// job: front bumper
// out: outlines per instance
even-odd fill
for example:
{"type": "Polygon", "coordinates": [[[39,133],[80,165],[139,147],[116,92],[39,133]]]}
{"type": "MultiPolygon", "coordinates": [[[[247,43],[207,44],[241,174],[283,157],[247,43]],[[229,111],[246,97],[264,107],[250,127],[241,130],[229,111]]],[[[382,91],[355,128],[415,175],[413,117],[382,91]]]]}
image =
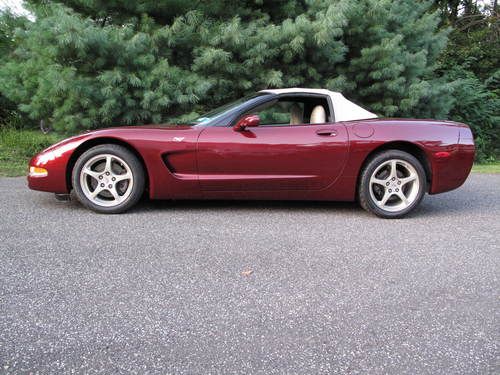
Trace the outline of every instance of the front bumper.
{"type": "Polygon", "coordinates": [[[36,190],[64,194],[69,192],[66,175],[67,158],[49,158],[42,152],[31,159],[29,165],[30,171],[27,177],[28,187],[33,190],[36,190]]]}

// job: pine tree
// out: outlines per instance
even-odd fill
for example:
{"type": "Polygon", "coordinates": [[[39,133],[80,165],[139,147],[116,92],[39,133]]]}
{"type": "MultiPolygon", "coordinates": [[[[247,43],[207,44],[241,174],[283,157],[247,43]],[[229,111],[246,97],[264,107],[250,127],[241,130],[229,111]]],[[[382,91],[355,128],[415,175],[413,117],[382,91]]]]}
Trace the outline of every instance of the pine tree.
{"type": "Polygon", "coordinates": [[[429,10],[429,2],[373,0],[300,1],[296,0],[265,2],[234,1],[224,0],[206,2],[166,1],[122,2],[118,1],[76,0],[65,1],[66,7],[53,1],[30,1],[37,19],[15,33],[17,48],[0,68],[0,91],[33,120],[47,119],[59,130],[71,132],[105,126],[182,120],[250,92],[271,87],[322,87],[344,92],[347,96],[383,116],[412,116],[445,117],[452,104],[451,91],[453,86],[433,74],[438,56],[446,43],[446,31],[438,30],[439,16],[429,10]]]}
{"type": "MultiPolygon", "coordinates": [[[[23,26],[27,20],[25,17],[20,17],[13,14],[7,10],[0,14],[0,66],[8,61],[16,47],[14,34],[16,29],[23,26]]],[[[18,118],[16,111],[16,104],[7,98],[0,89],[0,126],[8,123],[12,125],[17,122],[18,118]]]]}

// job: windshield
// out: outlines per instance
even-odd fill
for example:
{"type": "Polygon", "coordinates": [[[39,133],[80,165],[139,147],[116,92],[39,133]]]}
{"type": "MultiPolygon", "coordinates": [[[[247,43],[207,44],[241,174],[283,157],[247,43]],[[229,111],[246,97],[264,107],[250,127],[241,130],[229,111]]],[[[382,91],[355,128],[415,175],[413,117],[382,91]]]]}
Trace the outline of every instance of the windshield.
{"type": "Polygon", "coordinates": [[[206,125],[210,122],[214,122],[222,118],[231,112],[238,108],[244,103],[259,96],[265,95],[265,93],[254,93],[254,94],[247,96],[225,105],[219,107],[211,111],[188,123],[190,125],[206,125]]]}

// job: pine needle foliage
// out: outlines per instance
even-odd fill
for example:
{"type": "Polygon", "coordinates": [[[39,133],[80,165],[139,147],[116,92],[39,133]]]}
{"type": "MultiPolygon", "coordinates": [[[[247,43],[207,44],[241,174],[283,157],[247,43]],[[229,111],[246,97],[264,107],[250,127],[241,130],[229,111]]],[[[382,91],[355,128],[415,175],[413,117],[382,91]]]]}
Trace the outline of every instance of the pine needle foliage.
{"type": "Polygon", "coordinates": [[[448,29],[439,29],[440,15],[430,9],[430,2],[375,0],[322,0],[234,1],[224,0],[204,2],[174,1],[147,1],[136,2],[85,0],[63,1],[64,5],[51,1],[29,1],[36,19],[16,29],[14,36],[16,48],[3,57],[0,69],[0,92],[33,122],[44,119],[61,132],[73,132],[106,126],[179,121],[251,92],[266,88],[303,86],[336,90],[380,115],[445,118],[453,105],[453,83],[434,74],[438,57],[446,44],[448,29]]]}

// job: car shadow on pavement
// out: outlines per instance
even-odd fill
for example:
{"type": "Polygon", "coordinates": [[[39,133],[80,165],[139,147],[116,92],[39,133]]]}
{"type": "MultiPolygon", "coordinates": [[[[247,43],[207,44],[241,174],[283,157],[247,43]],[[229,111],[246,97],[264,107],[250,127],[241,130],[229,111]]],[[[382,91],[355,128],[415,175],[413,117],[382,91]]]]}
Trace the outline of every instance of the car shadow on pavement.
{"type": "Polygon", "coordinates": [[[247,211],[252,210],[260,211],[264,209],[279,210],[307,210],[322,211],[326,209],[346,211],[363,211],[356,202],[304,201],[277,201],[255,200],[160,200],[154,200],[144,199],[130,212],[141,212],[159,210],[167,210],[171,209],[189,211],[204,210],[243,210],[247,211]]]}
{"type": "MultiPolygon", "coordinates": [[[[197,211],[216,210],[224,211],[229,210],[256,211],[268,210],[279,211],[298,211],[321,212],[327,211],[333,214],[348,214],[375,217],[374,215],[363,210],[358,202],[322,201],[309,201],[249,200],[151,200],[145,197],[129,213],[138,213],[167,210],[197,211]]],[[[491,208],[491,203],[481,197],[481,195],[467,188],[436,195],[425,195],[420,205],[403,219],[435,216],[460,215],[466,215],[482,211],[486,208],[491,208]],[[464,193],[468,199],[463,199],[464,193]]]]}
{"type": "MultiPolygon", "coordinates": [[[[229,210],[233,211],[252,212],[263,212],[263,210],[275,212],[287,212],[291,213],[296,212],[323,213],[327,212],[333,215],[349,215],[361,217],[369,217],[376,218],[376,216],[362,209],[358,202],[316,201],[268,201],[236,200],[179,200],[175,201],[163,200],[155,200],[143,199],[137,206],[130,210],[127,214],[140,214],[148,212],[157,212],[173,210],[187,212],[189,211],[194,212],[216,211],[225,212],[229,210]]],[[[437,205],[433,203],[426,203],[424,199],[421,205],[404,217],[402,220],[422,217],[423,216],[440,216],[449,214],[451,212],[464,214],[466,212],[470,212],[473,207],[455,207],[451,208],[447,205],[437,205]]]]}
{"type": "MultiPolygon", "coordinates": [[[[270,210],[276,210],[297,211],[304,210],[317,211],[332,210],[346,212],[366,212],[355,202],[319,201],[306,201],[252,200],[152,200],[144,196],[136,205],[121,215],[127,215],[140,214],[148,212],[157,212],[173,210],[178,211],[211,211],[218,210],[222,211],[233,210],[255,211],[270,210]]],[[[65,206],[69,209],[81,211],[89,211],[77,199],[72,192],[70,201],[58,201],[51,195],[41,195],[43,200],[38,199],[38,204],[42,204],[47,208],[64,208],[65,206]]]]}
{"type": "MultiPolygon", "coordinates": [[[[224,212],[228,210],[255,211],[263,212],[261,210],[286,211],[291,212],[296,211],[323,212],[327,211],[333,214],[351,214],[357,216],[361,215],[375,217],[361,208],[357,202],[315,201],[287,201],[243,200],[154,200],[144,197],[137,205],[123,215],[131,215],[174,210],[179,211],[217,211],[224,212]]],[[[426,195],[418,208],[403,219],[435,216],[460,215],[465,215],[485,210],[488,206],[491,210],[490,204],[479,196],[474,197],[473,192],[467,191],[468,200],[460,199],[456,192],[447,193],[434,196],[426,195]]],[[[61,208],[65,206],[69,209],[82,211],[87,209],[79,203],[72,193],[71,202],[57,202],[53,196],[46,195],[42,204],[48,208],[61,208]]]]}

